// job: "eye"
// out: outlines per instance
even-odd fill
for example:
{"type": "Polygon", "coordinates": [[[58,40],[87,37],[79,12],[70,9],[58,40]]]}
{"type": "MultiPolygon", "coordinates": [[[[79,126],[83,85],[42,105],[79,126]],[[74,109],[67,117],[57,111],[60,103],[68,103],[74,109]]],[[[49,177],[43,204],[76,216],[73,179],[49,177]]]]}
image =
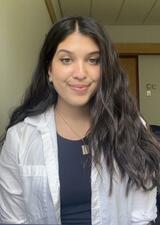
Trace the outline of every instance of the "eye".
{"type": "Polygon", "coordinates": [[[89,60],[88,60],[90,64],[95,65],[99,64],[100,58],[98,57],[94,58],[89,58],[89,60]]]}
{"type": "Polygon", "coordinates": [[[61,58],[60,60],[64,65],[68,65],[72,62],[71,58],[67,57],[63,57],[65,58],[61,58]]]}

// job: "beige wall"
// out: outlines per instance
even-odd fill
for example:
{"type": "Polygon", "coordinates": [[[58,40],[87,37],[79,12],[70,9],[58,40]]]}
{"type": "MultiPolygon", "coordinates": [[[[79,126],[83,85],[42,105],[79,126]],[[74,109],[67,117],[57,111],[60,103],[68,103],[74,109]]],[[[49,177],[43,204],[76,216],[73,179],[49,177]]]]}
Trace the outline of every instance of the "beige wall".
{"type": "Polygon", "coordinates": [[[51,25],[51,23],[44,0],[0,0],[0,59],[0,102],[0,134],[2,133],[8,121],[8,115],[12,110],[19,102],[30,80],[33,71],[35,67],[40,47],[45,36],[47,32],[51,25]]]}
{"type": "Polygon", "coordinates": [[[160,41],[160,26],[156,25],[155,26],[149,25],[150,26],[144,25],[135,25],[137,26],[131,25],[133,26],[106,26],[105,28],[108,32],[110,35],[111,39],[115,42],[125,43],[125,42],[129,43],[132,42],[137,43],[135,42],[149,43],[153,42],[154,43],[159,43],[160,41]]]}
{"type": "Polygon", "coordinates": [[[149,56],[139,56],[139,73],[140,93],[140,108],[141,112],[147,121],[151,124],[160,125],[160,56],[155,56],[151,55],[149,56]],[[147,96],[147,91],[148,89],[148,94],[152,96],[147,96]]]}

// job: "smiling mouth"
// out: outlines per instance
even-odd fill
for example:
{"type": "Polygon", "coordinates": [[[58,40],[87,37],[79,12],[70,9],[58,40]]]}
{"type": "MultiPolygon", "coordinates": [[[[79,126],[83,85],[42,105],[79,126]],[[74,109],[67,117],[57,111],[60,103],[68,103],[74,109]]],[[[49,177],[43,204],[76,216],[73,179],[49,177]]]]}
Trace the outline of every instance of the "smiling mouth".
{"type": "Polygon", "coordinates": [[[70,85],[70,88],[74,91],[81,93],[86,92],[88,90],[89,86],[90,85],[70,85]]]}

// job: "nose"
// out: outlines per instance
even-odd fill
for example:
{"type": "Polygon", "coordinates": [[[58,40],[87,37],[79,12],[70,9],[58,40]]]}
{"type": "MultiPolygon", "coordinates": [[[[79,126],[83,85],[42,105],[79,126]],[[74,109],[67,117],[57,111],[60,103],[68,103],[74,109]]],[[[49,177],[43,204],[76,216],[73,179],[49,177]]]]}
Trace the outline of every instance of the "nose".
{"type": "Polygon", "coordinates": [[[86,78],[87,74],[86,66],[84,62],[77,62],[75,65],[72,77],[79,80],[82,80],[86,78]]]}

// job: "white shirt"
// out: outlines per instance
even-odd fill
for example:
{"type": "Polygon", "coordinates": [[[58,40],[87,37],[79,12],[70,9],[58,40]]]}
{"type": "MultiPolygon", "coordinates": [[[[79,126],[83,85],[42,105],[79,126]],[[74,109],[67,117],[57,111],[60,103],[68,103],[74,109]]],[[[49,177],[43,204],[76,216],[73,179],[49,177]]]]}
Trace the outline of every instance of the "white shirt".
{"type": "MultiPolygon", "coordinates": [[[[60,213],[60,187],[58,165],[58,160],[57,137],[54,116],[53,108],[51,108],[44,113],[38,116],[32,117],[27,117],[24,121],[17,124],[9,129],[2,150],[0,157],[0,222],[5,223],[18,224],[22,223],[35,224],[61,224],[60,213]]],[[[131,190],[127,198],[125,194],[127,178],[122,181],[119,179],[118,172],[114,175],[113,184],[113,191],[111,196],[108,195],[109,185],[109,177],[102,157],[102,171],[93,164],[91,171],[91,184],[92,196],[91,203],[92,225],[147,225],[151,220],[155,220],[157,211],[156,204],[156,188],[148,192],[143,192],[143,190],[131,190]]]]}

